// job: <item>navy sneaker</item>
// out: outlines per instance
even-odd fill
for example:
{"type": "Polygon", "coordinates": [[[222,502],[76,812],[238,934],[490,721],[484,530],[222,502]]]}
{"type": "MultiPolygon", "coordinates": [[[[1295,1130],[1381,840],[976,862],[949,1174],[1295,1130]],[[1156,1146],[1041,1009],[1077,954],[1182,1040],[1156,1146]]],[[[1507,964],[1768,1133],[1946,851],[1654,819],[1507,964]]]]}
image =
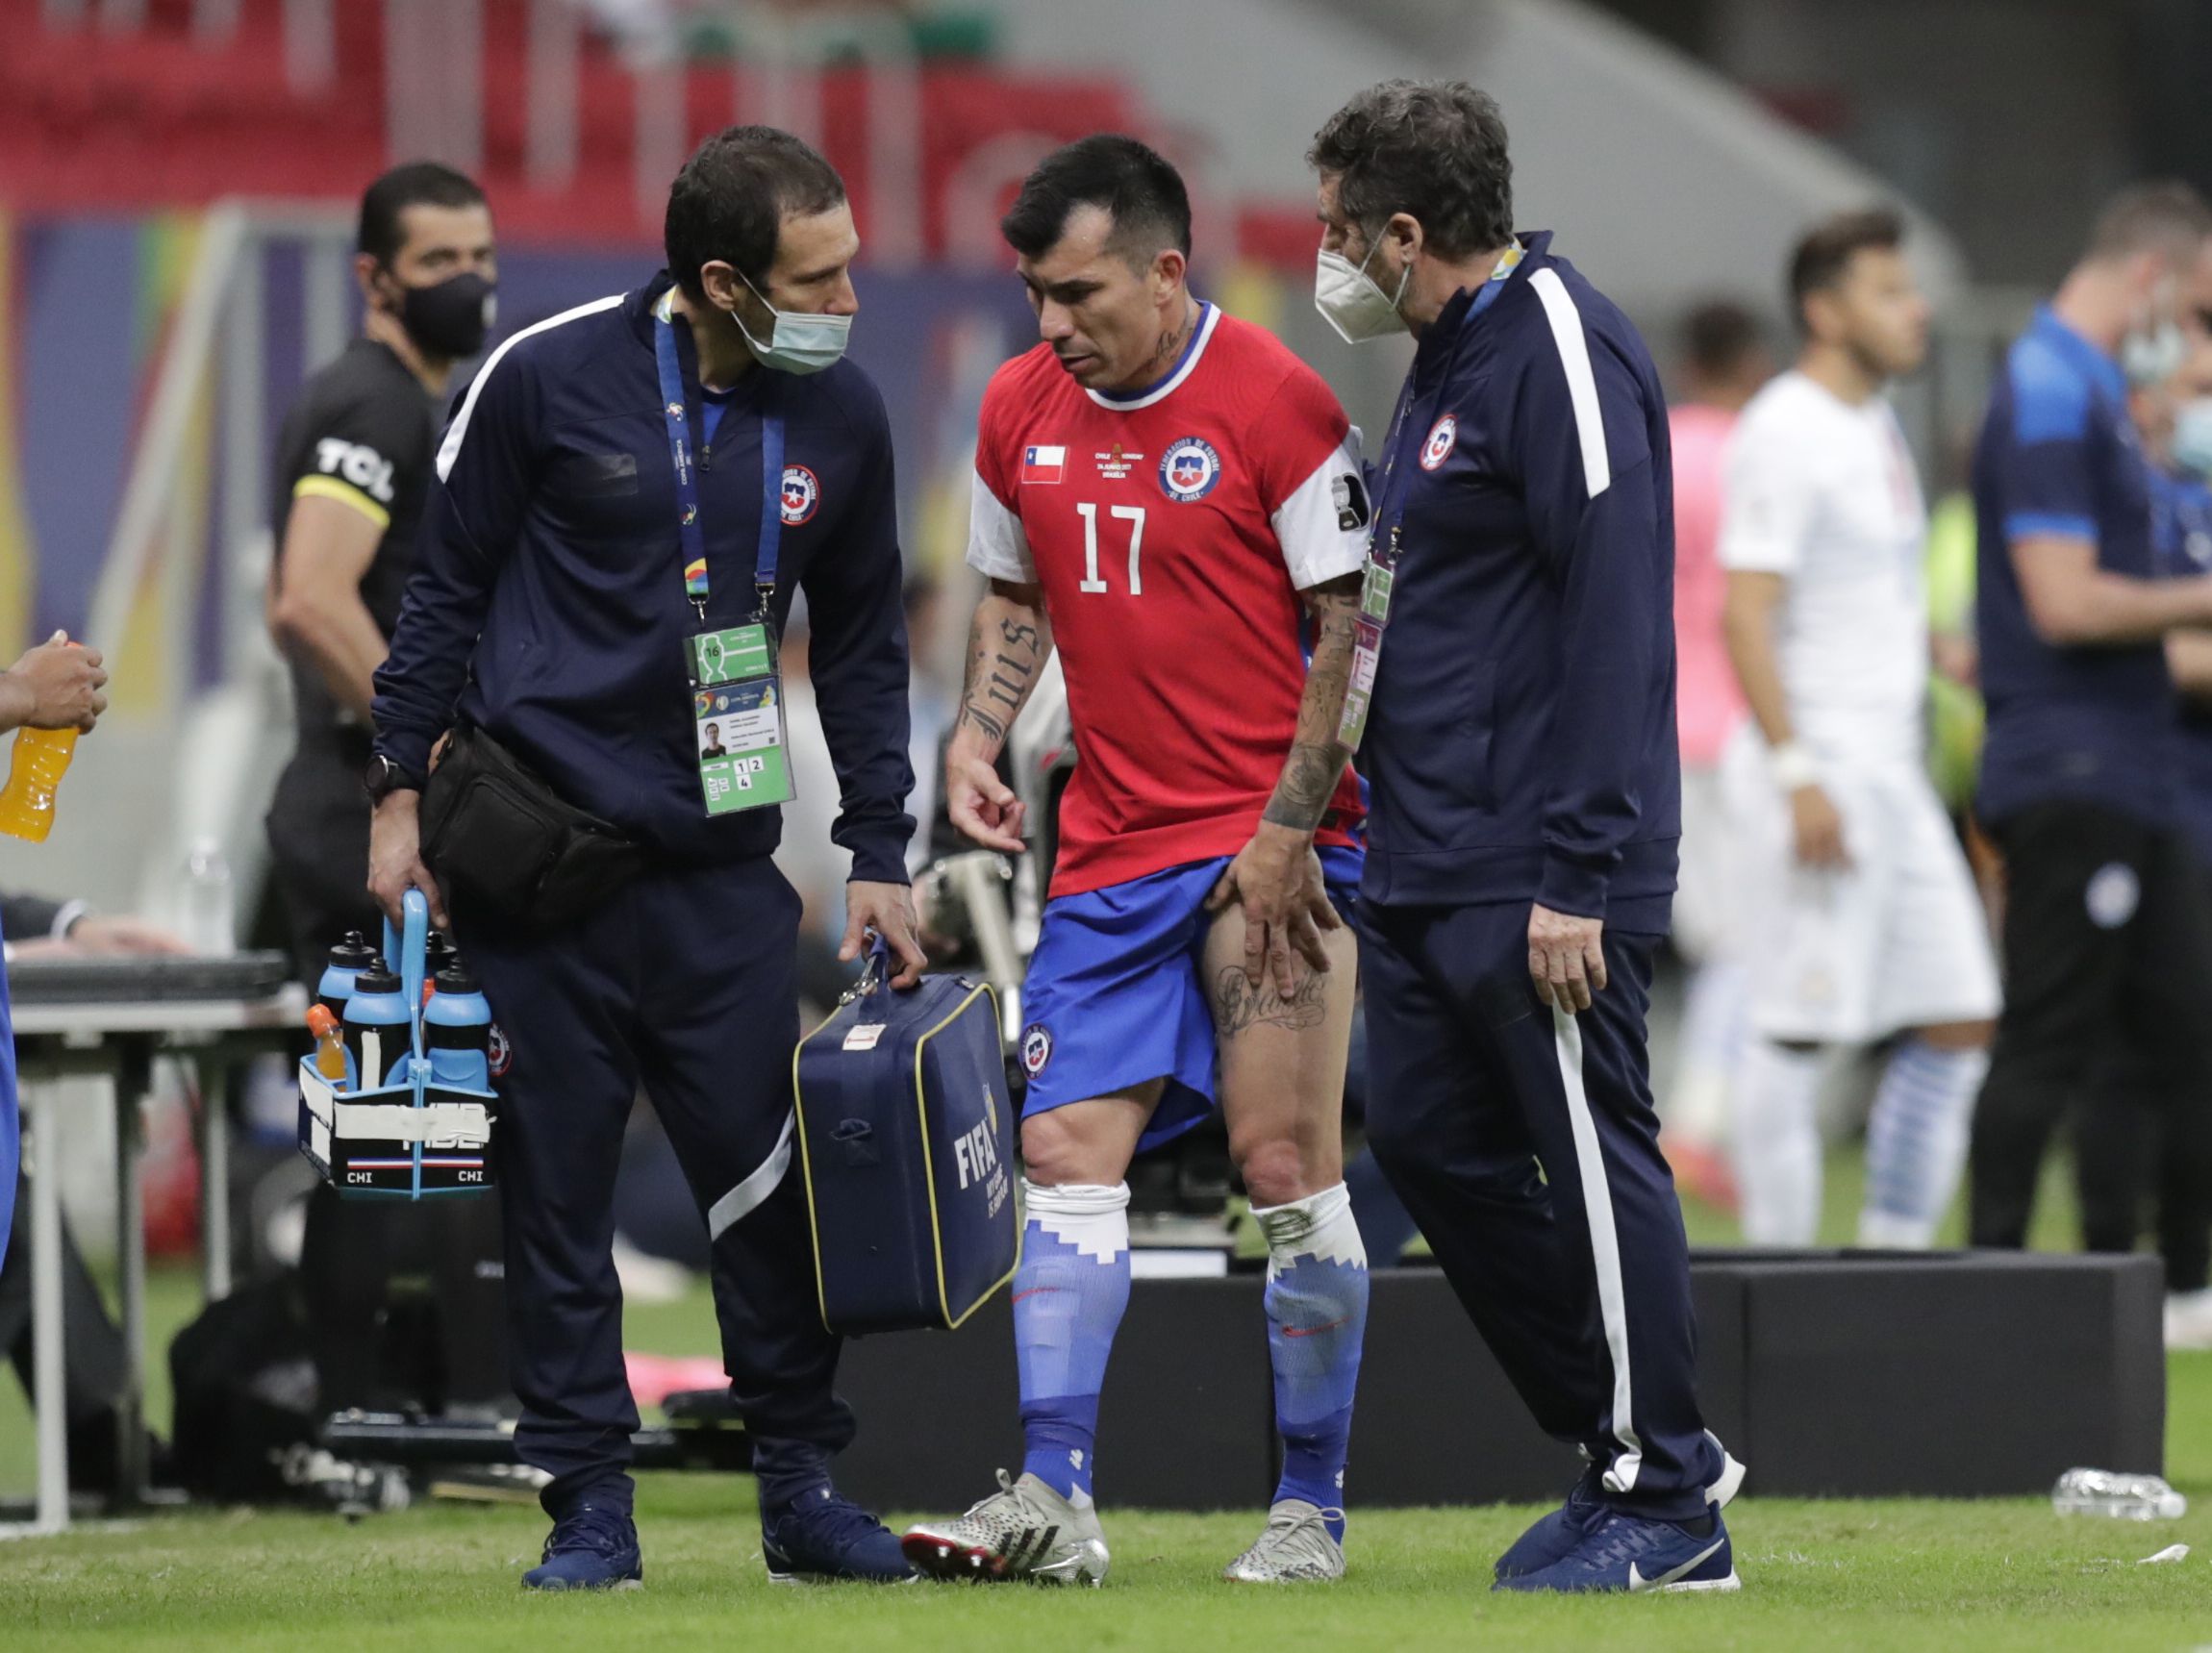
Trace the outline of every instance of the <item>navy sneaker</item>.
{"type": "MultiPolygon", "coordinates": [[[[1561,1508],[1540,1518],[1495,1563],[1495,1575],[1499,1581],[1542,1570],[1569,1554],[1603,1511],[1601,1471],[1594,1465],[1584,1470],[1561,1508]]],[[[1720,1477],[1708,1490],[1708,1500],[1715,1511],[1726,1508],[1741,1489],[1747,1472],[1744,1465],[1735,1459],[1707,1432],[1722,1454],[1722,1467],[1720,1477]]]]}
{"type": "Polygon", "coordinates": [[[773,1584],[854,1580],[877,1583],[905,1583],[917,1577],[906,1561],[898,1538],[872,1515],[821,1483],[778,1509],[762,1511],[762,1547],[769,1580],[773,1584]]]}
{"type": "Polygon", "coordinates": [[[641,1590],[642,1565],[638,1536],[631,1515],[627,1509],[585,1502],[564,1515],[557,1522],[545,1545],[540,1565],[523,1575],[523,1588],[536,1590],[641,1590]]]}
{"type": "Polygon", "coordinates": [[[1494,1564],[1495,1579],[1501,1581],[1540,1571],[1568,1555],[1606,1509],[1600,1497],[1602,1471],[1593,1463],[1577,1480],[1561,1507],[1537,1519],[1494,1564]]]}
{"type": "Polygon", "coordinates": [[[1587,1528],[1579,1541],[1564,1558],[1538,1571],[1500,1579],[1493,1589],[1537,1592],[1733,1591],[1740,1589],[1725,1523],[1716,1508],[1692,1526],[1641,1517],[1610,1507],[1587,1528]]]}

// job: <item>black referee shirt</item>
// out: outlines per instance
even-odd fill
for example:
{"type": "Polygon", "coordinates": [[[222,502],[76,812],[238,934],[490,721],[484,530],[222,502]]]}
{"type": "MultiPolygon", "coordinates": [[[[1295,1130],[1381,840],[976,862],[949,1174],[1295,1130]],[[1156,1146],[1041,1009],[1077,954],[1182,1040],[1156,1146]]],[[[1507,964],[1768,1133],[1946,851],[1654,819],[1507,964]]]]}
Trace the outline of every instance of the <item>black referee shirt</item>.
{"type": "MultiPolygon", "coordinates": [[[[310,377],[283,424],[277,444],[272,518],[278,552],[271,582],[282,582],[282,544],[293,500],[307,494],[334,499],[363,513],[384,532],[361,587],[361,597],[386,639],[396,625],[403,588],[415,563],[416,535],[425,500],[434,449],[436,409],[423,385],[386,344],[357,337],[338,358],[310,377]]],[[[314,664],[295,656],[291,662],[300,740],[329,740],[339,728],[358,721],[340,708],[314,664]]]]}

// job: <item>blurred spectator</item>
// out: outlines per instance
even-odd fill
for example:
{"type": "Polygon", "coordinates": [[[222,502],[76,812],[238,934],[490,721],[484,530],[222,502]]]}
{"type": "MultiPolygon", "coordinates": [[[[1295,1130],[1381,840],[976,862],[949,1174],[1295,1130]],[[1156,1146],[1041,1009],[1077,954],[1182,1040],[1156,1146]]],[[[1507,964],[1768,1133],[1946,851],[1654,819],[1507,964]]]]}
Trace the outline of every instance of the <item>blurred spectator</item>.
{"type": "Polygon", "coordinates": [[[1722,637],[1723,580],[1714,553],[1722,507],[1722,451],[1741,409],[1771,376],[1774,366],[1758,322],[1747,306],[1720,299],[1693,310],[1684,326],[1683,399],[1670,411],[1677,549],[1674,607],[1677,660],[1677,714],[1683,773],[1681,864],[1674,912],[1673,943],[1692,967],[1673,1078],[1663,1098],[1663,1144],[1680,1184],[1697,1198],[1731,1211],[1737,1201],[1732,1178],[1721,1148],[1725,1126],[1728,1079],[1741,1038],[1745,978],[1733,933],[1733,853],[1720,782],[1720,758],[1745,709],[1722,637]]]}
{"type": "MultiPolygon", "coordinates": [[[[1972,1239],[1977,1246],[2024,1244],[2046,1145],[2060,1115],[2100,1071],[2137,1063],[2176,1106],[2212,1107],[2212,1023],[2203,1002],[2212,972],[2212,900],[2181,838],[2174,746],[2176,698],[2161,642],[2177,628],[2212,625],[2212,575],[2155,580],[2150,481],[2126,405],[2127,386],[2170,378],[2187,359],[2183,319],[2212,308],[2212,211],[2186,186],[2153,185],[2124,190],[2100,216],[2085,254],[2010,350],[1997,378],[1976,458],[1979,644],[1989,721],[1977,811],[2006,860],[2006,1003],[1973,1129],[1972,1239]]],[[[2133,1247],[2136,1182],[2122,1168],[2085,1190],[2084,1227],[2096,1243],[2133,1247]]]]}
{"type": "Polygon", "coordinates": [[[127,955],[189,955],[192,949],[183,938],[138,917],[98,915],[83,900],[57,902],[40,897],[21,894],[0,896],[0,935],[6,936],[5,956],[8,963],[55,958],[127,955]]]}
{"type": "Polygon", "coordinates": [[[1983,1076],[1999,990],[1982,910],[1957,838],[1925,772],[1923,718],[1930,650],[1922,568],[1926,519],[1914,465],[1885,390],[1926,361],[1930,313],[1902,252],[1903,221],[1891,210],[1845,213],[1815,227],[1797,246],[1789,276],[1803,342],[1797,363],[1747,405],[1730,448],[1720,560],[1727,574],[1727,646],[1756,722],[1732,742],[1726,765],[1745,927],[1759,967],[1733,1096],[1746,1238],[1757,1244],[1811,1244],[1818,1232],[1823,1181],[1817,1100],[1828,1054],[1837,1046],[1866,1046],[1894,1036],[1870,1120],[1867,1186],[1857,1226],[1862,1245],[1927,1247],[1950,1203],[1966,1150],[1969,1114],[1983,1076]]]}
{"type": "MultiPolygon", "coordinates": [[[[2131,1060],[2141,1047],[2131,1047],[2116,1069],[2099,1075],[2090,1093],[2098,1101],[2076,1117],[2076,1168],[2084,1213],[2110,1211],[2113,1231],[2093,1236],[2093,1242],[2115,1250],[2134,1242],[2117,1224],[2140,1211],[2139,1190],[2152,1185],[2157,1194],[2156,1240],[2167,1270],[2166,1340],[2169,1347],[2212,1348],[2212,1098],[2164,1097],[2153,1066],[2131,1060]]],[[[2154,551],[2161,573],[2182,579],[2212,573],[2212,442],[2204,422],[2212,419],[2212,336],[2198,328],[2185,368],[2172,380],[2135,388],[2129,406],[2151,465],[2154,551]]],[[[2168,659],[2181,695],[2178,754],[2182,822],[2199,885],[2212,881],[2212,632],[2175,632],[2167,640],[2168,659]]]]}

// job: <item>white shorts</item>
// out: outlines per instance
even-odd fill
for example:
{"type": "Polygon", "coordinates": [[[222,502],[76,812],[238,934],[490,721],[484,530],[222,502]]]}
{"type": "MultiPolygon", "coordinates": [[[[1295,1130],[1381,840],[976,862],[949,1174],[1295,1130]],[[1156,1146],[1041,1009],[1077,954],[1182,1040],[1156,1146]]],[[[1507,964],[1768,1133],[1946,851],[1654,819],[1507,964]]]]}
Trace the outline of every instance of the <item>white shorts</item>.
{"type": "Polygon", "coordinates": [[[1821,784],[1841,814],[1848,868],[1809,868],[1796,860],[1788,800],[1772,784],[1762,740],[1747,730],[1728,750],[1724,770],[1740,862],[1741,957],[1751,970],[1751,1025],[1771,1040],[1862,1044],[1903,1029],[1995,1017],[2001,991],[1985,913],[1953,828],[1923,769],[1910,762],[1822,766],[1821,784]]]}
{"type": "Polygon", "coordinates": [[[1672,937],[1676,949],[1695,965],[1731,959],[1736,947],[1738,865],[1721,765],[1684,765],[1681,774],[1681,831],[1677,886],[1672,909],[1672,937]]]}

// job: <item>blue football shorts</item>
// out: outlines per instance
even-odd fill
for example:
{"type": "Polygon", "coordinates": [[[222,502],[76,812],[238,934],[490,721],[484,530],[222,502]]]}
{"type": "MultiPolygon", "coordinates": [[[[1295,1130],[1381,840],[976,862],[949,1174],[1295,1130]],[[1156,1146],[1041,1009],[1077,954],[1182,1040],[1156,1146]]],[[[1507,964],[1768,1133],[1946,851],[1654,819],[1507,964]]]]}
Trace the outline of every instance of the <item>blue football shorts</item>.
{"type": "MultiPolygon", "coordinates": [[[[1217,1051],[1214,1024],[1201,973],[1205,941],[1215,918],[1203,906],[1232,859],[1221,857],[1172,867],[1145,877],[1048,901],[1023,989],[1025,1022],[1018,1052],[1028,1082],[1023,1117],[1071,1103],[1129,1090],[1150,1080],[1166,1077],[1165,1092],[1140,1142],[1141,1149],[1159,1145],[1202,1121],[1215,1106],[1217,1051]]],[[[1351,922],[1364,859],[1358,849],[1325,846],[1319,851],[1331,902],[1351,922]]]]}

